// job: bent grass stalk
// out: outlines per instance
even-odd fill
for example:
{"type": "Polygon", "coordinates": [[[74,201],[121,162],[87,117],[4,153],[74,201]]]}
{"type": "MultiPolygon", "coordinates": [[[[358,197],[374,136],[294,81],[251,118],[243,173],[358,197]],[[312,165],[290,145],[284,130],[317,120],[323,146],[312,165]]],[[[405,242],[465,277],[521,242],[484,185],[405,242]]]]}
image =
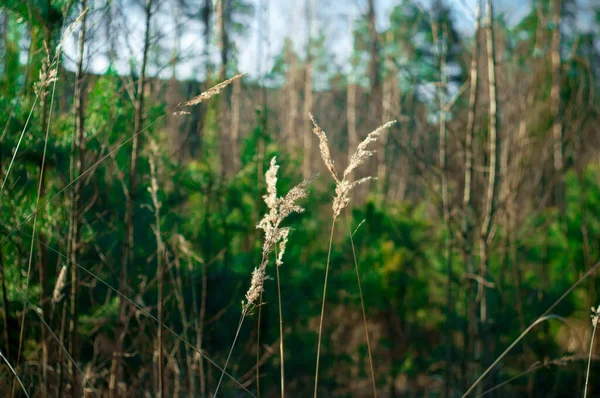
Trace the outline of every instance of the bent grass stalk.
{"type": "Polygon", "coordinates": [[[521,334],[486,370],[471,386],[461,397],[464,398],[470,394],[475,388],[491,371],[508,353],[515,346],[537,325],[547,320],[553,319],[557,319],[565,323],[566,323],[566,320],[558,315],[550,314],[551,315],[546,315],[539,318],[534,322],[524,331],[521,334]]]}
{"type": "Polygon", "coordinates": [[[544,320],[549,319],[549,317],[561,318],[555,315],[552,316],[548,315],[555,307],[589,276],[595,272],[600,268],[600,261],[593,266],[574,283],[535,321],[507,348],[488,368],[462,396],[462,398],[465,398],[475,387],[492,369],[520,340],[526,334],[536,325],[544,320]]]}
{"type": "MultiPolygon", "coordinates": [[[[322,329],[324,317],[327,286],[333,237],[336,222],[342,210],[346,209],[350,201],[350,193],[357,186],[374,178],[369,176],[353,181],[349,178],[351,173],[375,153],[375,151],[368,148],[370,144],[376,142],[384,130],[392,126],[397,121],[392,121],[385,124],[368,134],[366,138],[359,144],[350,159],[348,166],[344,171],[341,179],[338,177],[333,160],[330,153],[327,137],[324,131],[319,127],[312,114],[308,114],[313,124],[313,132],[319,139],[319,145],[320,153],[326,167],[332,176],[336,184],[335,195],[332,206],[333,213],[332,224],[326,267],[319,327],[315,376],[314,394],[314,398],[317,398],[318,388],[318,381],[322,336],[322,329]]],[[[373,387],[374,396],[376,396],[376,386],[369,339],[366,320],[366,312],[364,307],[364,303],[353,242],[352,245],[358,284],[361,300],[361,304],[365,329],[373,387]]],[[[352,232],[348,221],[349,233],[352,239],[352,232]]]]}
{"type": "Polygon", "coordinates": [[[528,369],[521,373],[508,379],[497,385],[483,392],[476,397],[479,398],[485,396],[496,390],[497,390],[513,381],[522,377],[530,374],[542,368],[552,366],[567,366],[568,364],[578,360],[583,359],[583,357],[573,356],[566,356],[553,360],[547,360],[543,362],[537,362],[532,365],[528,369]]]}
{"type": "Polygon", "coordinates": [[[28,398],[30,397],[24,385],[15,370],[12,366],[8,360],[0,350],[0,356],[4,361],[7,365],[20,385],[26,397],[28,398]]]}

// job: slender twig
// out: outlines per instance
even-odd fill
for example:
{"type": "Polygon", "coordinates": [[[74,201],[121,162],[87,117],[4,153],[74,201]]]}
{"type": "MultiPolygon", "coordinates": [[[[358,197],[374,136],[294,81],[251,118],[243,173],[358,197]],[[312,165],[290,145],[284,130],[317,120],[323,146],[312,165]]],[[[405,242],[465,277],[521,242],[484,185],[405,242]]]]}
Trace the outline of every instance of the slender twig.
{"type": "Polygon", "coordinates": [[[357,284],[359,292],[363,320],[369,360],[370,370],[371,374],[373,391],[374,397],[377,397],[377,392],[375,375],[370,342],[368,328],[366,313],[360,277],[355,247],[353,240],[353,235],[350,224],[348,212],[346,207],[345,213],[350,239],[355,267],[355,271],[357,279],[357,284]]]}
{"type": "Polygon", "coordinates": [[[328,277],[332,247],[334,231],[335,227],[335,218],[332,223],[329,245],[326,267],[325,272],[325,278],[324,282],[322,304],[320,318],[317,351],[316,365],[315,376],[314,397],[317,398],[318,385],[318,381],[319,365],[321,348],[322,334],[322,330],[325,308],[326,294],[328,277]]]}

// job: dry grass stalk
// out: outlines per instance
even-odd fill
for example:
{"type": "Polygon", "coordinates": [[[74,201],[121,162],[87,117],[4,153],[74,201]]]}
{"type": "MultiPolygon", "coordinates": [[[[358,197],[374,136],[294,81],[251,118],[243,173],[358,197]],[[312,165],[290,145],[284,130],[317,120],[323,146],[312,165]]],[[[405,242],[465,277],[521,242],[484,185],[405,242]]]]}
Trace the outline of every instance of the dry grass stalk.
{"type": "Polygon", "coordinates": [[[256,227],[264,231],[265,235],[262,251],[262,257],[261,264],[253,271],[251,285],[246,294],[246,301],[243,305],[243,311],[248,312],[257,301],[260,295],[264,290],[264,281],[266,277],[266,269],[268,262],[268,257],[275,247],[279,244],[279,250],[277,254],[276,261],[277,267],[283,264],[282,260],[288,239],[290,228],[280,226],[281,222],[288,216],[293,213],[300,213],[304,211],[302,207],[296,204],[297,201],[307,196],[306,186],[309,180],[304,181],[290,190],[284,197],[277,197],[277,191],[276,187],[277,179],[277,174],[279,167],[276,163],[276,159],[274,156],[270,163],[270,167],[265,175],[267,187],[267,195],[262,196],[269,209],[269,213],[265,214],[263,218],[256,227]]]}
{"type": "MultiPolygon", "coordinates": [[[[277,174],[279,167],[276,162],[276,157],[272,157],[268,171],[264,174],[267,186],[267,194],[263,198],[269,210],[256,227],[262,229],[265,234],[260,265],[254,269],[249,289],[245,296],[246,301],[242,301],[242,312],[235,336],[213,396],[216,397],[246,315],[250,313],[264,292],[264,284],[266,277],[266,270],[269,255],[279,246],[279,251],[276,256],[276,262],[277,268],[283,264],[282,258],[287,244],[290,228],[281,226],[282,221],[293,213],[301,213],[305,210],[295,202],[307,196],[306,187],[311,180],[305,180],[293,188],[284,197],[278,197],[276,188],[277,180],[277,174]]],[[[279,346],[282,359],[282,396],[284,395],[283,388],[283,343],[279,346]]],[[[278,284],[278,295],[281,303],[280,287],[278,284]]]]}
{"type": "MultiPolygon", "coordinates": [[[[318,380],[323,321],[324,317],[328,277],[335,224],[341,212],[346,208],[350,201],[350,193],[357,186],[374,178],[366,177],[353,181],[349,178],[351,173],[376,152],[369,149],[370,144],[376,142],[385,130],[393,125],[397,121],[392,121],[385,124],[368,134],[362,142],[358,144],[356,150],[350,157],[349,163],[343,174],[342,179],[339,178],[329,150],[327,137],[325,133],[318,125],[313,116],[309,114],[314,127],[313,132],[319,139],[319,146],[320,152],[326,166],[336,183],[335,194],[332,207],[333,211],[333,218],[325,274],[318,338],[314,393],[315,398],[318,392],[318,380]]],[[[374,396],[377,396],[374,371],[367,326],[366,315],[359,274],[357,260],[347,212],[346,217],[351,241],[358,287],[360,294],[361,305],[369,358],[370,367],[372,378],[374,396]]]]}
{"type": "Polygon", "coordinates": [[[397,121],[391,121],[379,127],[375,130],[368,134],[366,138],[359,144],[351,157],[348,165],[344,172],[341,181],[338,176],[329,150],[327,137],[324,131],[319,127],[312,114],[309,114],[314,126],[313,131],[319,139],[319,147],[321,155],[326,166],[337,184],[335,189],[336,195],[333,202],[333,213],[334,221],[337,221],[342,210],[347,207],[350,201],[350,193],[355,187],[374,178],[375,177],[367,177],[352,181],[349,178],[350,174],[376,152],[368,147],[379,139],[384,130],[392,126],[397,121]]]}
{"type": "Polygon", "coordinates": [[[587,367],[585,384],[583,398],[586,398],[588,386],[592,354],[593,350],[595,333],[600,319],[600,305],[596,308],[591,308],[592,313],[591,318],[592,323],[593,327],[592,335],[590,340],[590,344],[587,367]]]}
{"type": "Polygon", "coordinates": [[[229,85],[236,80],[241,78],[245,74],[238,74],[233,77],[222,82],[214,86],[206,91],[195,97],[189,100],[179,104],[178,107],[191,106],[196,105],[220,93],[220,91],[229,85]]]}
{"type": "Polygon", "coordinates": [[[57,56],[51,61],[50,55],[50,51],[46,42],[44,42],[45,56],[41,66],[41,70],[39,72],[39,81],[34,84],[34,90],[35,94],[43,99],[47,96],[49,87],[53,83],[57,81],[57,75],[58,69],[57,56]]]}

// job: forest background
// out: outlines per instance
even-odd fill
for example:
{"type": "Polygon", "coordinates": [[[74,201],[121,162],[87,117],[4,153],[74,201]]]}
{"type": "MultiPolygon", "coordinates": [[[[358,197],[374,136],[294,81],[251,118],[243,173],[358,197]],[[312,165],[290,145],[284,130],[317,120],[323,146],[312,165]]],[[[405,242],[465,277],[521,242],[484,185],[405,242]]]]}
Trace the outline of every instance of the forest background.
{"type": "Polygon", "coordinates": [[[320,396],[459,397],[464,394],[521,397],[593,396],[600,393],[595,338],[598,272],[600,257],[600,4],[593,0],[472,1],[360,0],[352,1],[200,0],[4,0],[0,1],[0,354],[0,393],[4,396],[214,396],[320,396]],[[376,177],[346,193],[350,203],[337,217],[330,203],[347,181],[340,171],[354,161],[356,147],[364,156],[356,175],[376,177]],[[294,209],[281,228],[272,221],[283,214],[286,200],[273,200],[274,174],[279,197],[303,180],[294,209]],[[259,302],[250,306],[248,288],[264,263],[267,275],[259,302]],[[364,141],[374,153],[361,151],[363,140],[380,125],[396,120],[364,141]],[[330,146],[324,151],[322,128],[330,146]]]}

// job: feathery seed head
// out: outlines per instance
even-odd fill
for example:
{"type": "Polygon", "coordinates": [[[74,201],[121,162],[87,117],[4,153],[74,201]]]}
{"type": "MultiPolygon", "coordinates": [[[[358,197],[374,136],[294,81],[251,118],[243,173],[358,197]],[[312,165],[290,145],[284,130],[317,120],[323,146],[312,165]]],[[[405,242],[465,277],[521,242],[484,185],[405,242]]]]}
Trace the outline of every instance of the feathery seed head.
{"type": "Polygon", "coordinates": [[[196,105],[220,93],[220,91],[229,85],[236,80],[245,75],[243,74],[239,74],[218,84],[197,96],[189,100],[179,104],[177,107],[190,106],[196,105]]]}
{"type": "Polygon", "coordinates": [[[379,127],[368,135],[357,147],[353,155],[351,156],[349,164],[343,174],[342,180],[338,179],[331,157],[326,136],[323,130],[317,124],[312,115],[309,114],[314,126],[313,132],[319,137],[320,142],[319,146],[322,157],[327,167],[331,173],[336,183],[335,194],[332,207],[334,221],[337,220],[341,212],[350,203],[350,192],[357,186],[375,178],[367,177],[354,181],[350,181],[348,177],[353,171],[375,153],[375,150],[368,150],[370,144],[377,141],[384,130],[392,126],[396,121],[389,122],[379,127]]]}
{"type": "Polygon", "coordinates": [[[263,197],[268,208],[271,209],[275,208],[277,203],[277,192],[276,188],[277,180],[277,175],[279,167],[276,163],[276,157],[273,157],[270,162],[270,166],[265,175],[265,178],[267,186],[267,195],[264,195],[263,197]]]}
{"type": "Polygon", "coordinates": [[[362,164],[371,156],[377,151],[373,150],[369,150],[368,147],[370,144],[376,142],[382,134],[384,130],[392,126],[397,121],[391,121],[379,127],[375,130],[367,135],[367,137],[360,143],[358,145],[354,153],[351,157],[350,162],[348,166],[344,172],[344,179],[353,171],[362,164]]]}
{"type": "Polygon", "coordinates": [[[321,155],[324,161],[326,166],[330,172],[336,182],[339,182],[335,168],[334,163],[331,156],[328,145],[328,141],[325,133],[318,125],[315,120],[312,114],[309,113],[309,115],[314,127],[313,132],[319,139],[319,147],[321,155]]]}
{"type": "Polygon", "coordinates": [[[255,303],[264,289],[264,282],[266,278],[266,268],[268,264],[268,257],[279,242],[279,252],[276,259],[277,266],[281,266],[283,263],[282,259],[284,254],[290,230],[290,227],[280,227],[281,222],[288,216],[293,213],[300,213],[304,211],[302,207],[296,204],[297,201],[307,196],[306,187],[309,181],[306,180],[294,187],[283,197],[277,197],[277,191],[276,186],[279,167],[276,162],[276,158],[272,157],[270,166],[265,175],[267,186],[267,194],[263,196],[269,210],[260,221],[256,228],[262,229],[265,234],[262,252],[262,259],[261,263],[252,273],[251,285],[246,294],[246,300],[242,305],[243,311],[248,311],[255,303]]]}
{"type": "Polygon", "coordinates": [[[245,296],[246,302],[242,304],[244,311],[247,311],[259,298],[264,289],[264,282],[266,275],[266,265],[264,268],[262,263],[259,267],[255,268],[252,274],[251,285],[245,296]]]}
{"type": "Polygon", "coordinates": [[[286,246],[290,229],[288,228],[283,228],[281,231],[279,245],[279,253],[277,254],[276,265],[280,267],[283,263],[282,258],[285,251],[286,246]]]}

